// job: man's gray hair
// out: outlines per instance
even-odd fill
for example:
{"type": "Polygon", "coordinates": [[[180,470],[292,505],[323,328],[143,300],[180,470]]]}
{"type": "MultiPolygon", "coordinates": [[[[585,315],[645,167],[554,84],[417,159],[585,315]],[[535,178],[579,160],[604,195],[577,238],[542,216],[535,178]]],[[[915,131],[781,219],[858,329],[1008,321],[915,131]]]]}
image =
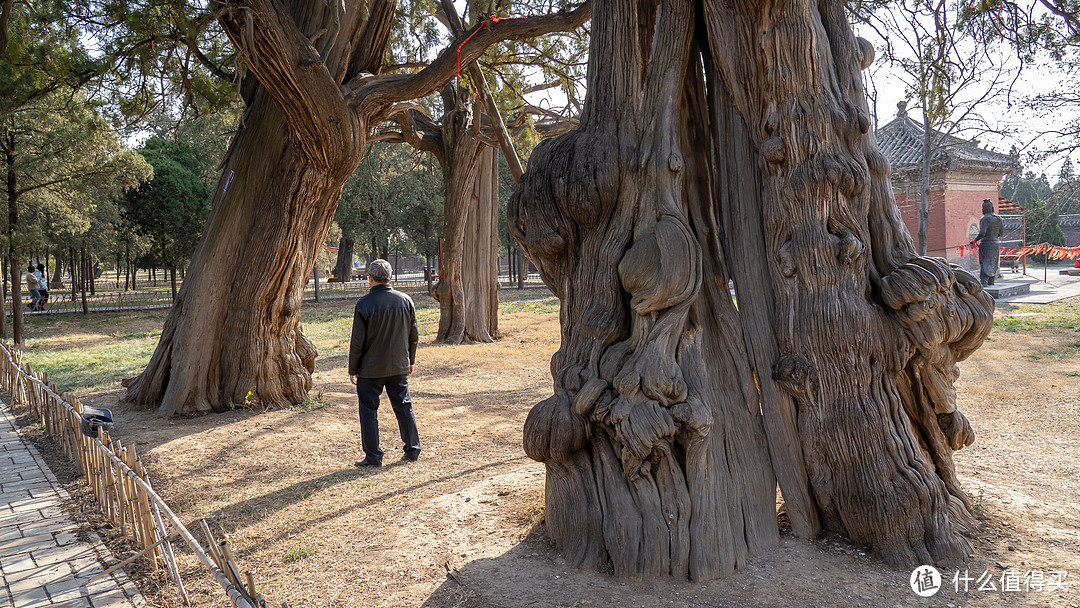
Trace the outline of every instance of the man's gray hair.
{"type": "Polygon", "coordinates": [[[390,281],[393,272],[392,267],[386,260],[380,259],[376,259],[368,265],[367,270],[368,275],[373,279],[380,282],[386,282],[390,281]]]}

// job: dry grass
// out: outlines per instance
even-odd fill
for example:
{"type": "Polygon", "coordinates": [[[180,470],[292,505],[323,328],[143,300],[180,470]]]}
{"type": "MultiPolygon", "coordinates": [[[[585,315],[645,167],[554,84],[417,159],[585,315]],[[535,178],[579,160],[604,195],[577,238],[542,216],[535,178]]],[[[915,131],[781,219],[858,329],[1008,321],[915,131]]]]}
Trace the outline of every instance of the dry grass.
{"type": "MultiPolygon", "coordinates": [[[[885,568],[842,539],[827,537],[810,543],[784,535],[778,550],[756,558],[738,576],[704,585],[676,581],[632,582],[570,568],[544,540],[542,518],[544,468],[523,455],[520,430],[531,405],[551,393],[549,359],[558,346],[558,314],[553,300],[535,297],[500,317],[501,339],[493,344],[435,346],[429,330],[422,339],[412,390],[424,450],[418,463],[399,463],[394,419],[384,407],[382,434],[388,467],[361,472],[351,464],[360,457],[355,397],[344,370],[342,320],[352,308],[345,301],[304,308],[305,326],[322,352],[315,377],[317,406],[259,412],[242,410],[191,420],[163,420],[116,405],[116,390],[85,394],[89,403],[114,407],[119,424],[114,435],[141,450],[158,488],[185,520],[208,517],[214,530],[234,544],[242,567],[254,570],[262,593],[277,603],[311,607],[470,606],[926,606],[907,589],[907,573],[885,568]]],[[[973,538],[977,552],[964,567],[1001,574],[1003,567],[1080,570],[1080,512],[1074,500],[1080,492],[1080,390],[1072,374],[1079,368],[1076,353],[1036,360],[1025,356],[1062,348],[1076,340],[1076,329],[1042,321],[1040,326],[998,332],[963,368],[957,398],[978,432],[977,444],[956,454],[959,471],[976,504],[981,526],[973,538]]],[[[952,593],[945,601],[964,606],[1067,606],[1080,603],[1076,590],[1063,594],[952,593]]],[[[229,603],[188,554],[181,558],[197,606],[225,607],[229,603]]],[[[142,581],[155,605],[177,605],[170,586],[151,577],[142,581]]]]}

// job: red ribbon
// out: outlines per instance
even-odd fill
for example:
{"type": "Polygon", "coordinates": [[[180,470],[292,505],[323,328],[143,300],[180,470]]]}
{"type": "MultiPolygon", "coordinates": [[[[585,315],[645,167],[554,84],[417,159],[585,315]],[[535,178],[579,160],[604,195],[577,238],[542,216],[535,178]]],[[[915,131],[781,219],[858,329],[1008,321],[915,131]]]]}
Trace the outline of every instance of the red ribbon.
{"type": "Polygon", "coordinates": [[[488,23],[494,24],[504,20],[528,18],[533,15],[529,15],[521,17],[513,17],[501,18],[493,14],[482,20],[479,25],[463,42],[459,44],[456,50],[457,68],[457,76],[460,77],[460,52],[462,47],[477,33],[488,23]]]}

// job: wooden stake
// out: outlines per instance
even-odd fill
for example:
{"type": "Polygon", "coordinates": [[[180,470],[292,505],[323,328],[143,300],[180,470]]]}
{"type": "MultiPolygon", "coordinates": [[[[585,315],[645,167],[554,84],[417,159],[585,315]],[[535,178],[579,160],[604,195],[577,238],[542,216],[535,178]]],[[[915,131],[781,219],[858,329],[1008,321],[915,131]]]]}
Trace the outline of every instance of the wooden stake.
{"type": "MultiPolygon", "coordinates": [[[[164,551],[166,564],[171,577],[177,585],[185,605],[190,605],[190,600],[187,594],[177,566],[171,544],[165,542],[164,551]]],[[[165,538],[165,527],[160,515],[160,512],[156,504],[153,506],[154,516],[154,520],[156,524],[156,528],[162,538],[165,538]]]]}
{"type": "Polygon", "coordinates": [[[162,538],[152,545],[145,548],[134,555],[110,567],[106,570],[94,576],[83,585],[88,586],[94,582],[106,576],[141,557],[156,548],[157,546],[175,538],[182,536],[177,532],[170,536],[162,538]]]}

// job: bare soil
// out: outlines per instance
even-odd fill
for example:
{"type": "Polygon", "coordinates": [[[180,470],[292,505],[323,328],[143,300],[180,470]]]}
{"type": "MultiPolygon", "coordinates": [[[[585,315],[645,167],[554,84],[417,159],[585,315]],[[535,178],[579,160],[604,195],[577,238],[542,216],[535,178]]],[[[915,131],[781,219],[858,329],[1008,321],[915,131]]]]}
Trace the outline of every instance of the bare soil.
{"type": "MultiPolygon", "coordinates": [[[[1075,329],[994,334],[972,359],[962,364],[957,401],[976,427],[977,443],[955,455],[963,484],[975,503],[979,526],[970,537],[976,550],[966,562],[943,570],[942,590],[931,598],[918,598],[909,585],[910,569],[890,569],[844,538],[798,539],[784,525],[779,545],[728,577],[710,582],[620,580],[606,573],[571,569],[547,542],[543,522],[544,467],[523,454],[520,431],[530,406],[551,393],[549,359],[559,344],[558,313],[519,312],[500,316],[501,339],[494,343],[444,347],[422,340],[411,388],[424,450],[418,463],[396,462],[400,451],[394,420],[385,399],[381,420],[387,467],[361,471],[352,465],[360,457],[356,399],[340,354],[321,357],[314,381],[325,405],[263,412],[243,409],[197,419],[163,419],[118,404],[119,390],[82,396],[87,404],[112,408],[119,423],[112,436],[138,448],[158,491],[187,522],[206,517],[217,535],[235,547],[241,567],[254,571],[261,592],[274,606],[343,607],[711,606],[782,607],[838,606],[1080,606],[1080,383],[1077,350],[1062,349],[1080,338],[1075,329]],[[1045,578],[1041,591],[1022,580],[1038,572],[1045,578]],[[1064,588],[1055,589],[1053,570],[1067,572],[1064,588]],[[1012,573],[1019,573],[1018,591],[1001,591],[1013,582],[1012,573]],[[978,590],[989,578],[997,591],[978,590]],[[964,593],[964,571],[972,578],[964,593]]],[[[182,544],[176,545],[186,583],[195,606],[226,607],[230,602],[182,544]]],[[[178,594],[162,573],[135,566],[131,571],[153,606],[180,606],[178,594]]],[[[130,551],[77,504],[88,524],[111,539],[116,553],[130,551]]],[[[79,480],[67,475],[76,503],[87,498],[79,480]]],[[[352,303],[338,301],[314,306],[349,309],[352,303]]]]}

